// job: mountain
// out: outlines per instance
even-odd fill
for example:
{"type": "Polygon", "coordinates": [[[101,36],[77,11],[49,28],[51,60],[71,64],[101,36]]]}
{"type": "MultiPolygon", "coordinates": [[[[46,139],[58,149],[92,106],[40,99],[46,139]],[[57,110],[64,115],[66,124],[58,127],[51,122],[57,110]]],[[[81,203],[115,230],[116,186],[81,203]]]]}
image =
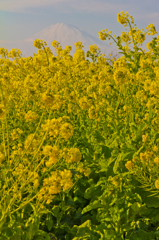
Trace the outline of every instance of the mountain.
{"type": "Polygon", "coordinates": [[[100,48],[103,54],[108,48],[110,49],[109,45],[97,38],[91,35],[77,27],[71,24],[59,23],[55,24],[54,24],[35,34],[30,38],[26,39],[25,41],[29,43],[29,42],[33,44],[34,40],[39,38],[47,42],[48,46],[53,50],[55,49],[52,46],[52,42],[55,40],[59,42],[60,42],[61,47],[64,49],[67,45],[72,46],[72,49],[71,54],[73,54],[74,53],[76,48],[74,44],[75,43],[79,41],[81,41],[84,46],[83,50],[85,51],[89,50],[89,46],[93,44],[94,44],[100,48]]]}
{"type": "Polygon", "coordinates": [[[58,41],[63,49],[68,45],[72,47],[72,51],[69,53],[72,55],[76,52],[76,48],[74,44],[79,41],[81,41],[84,46],[83,51],[84,49],[85,53],[89,50],[89,46],[94,44],[100,48],[102,53],[106,54],[106,56],[110,56],[108,55],[113,52],[111,51],[114,49],[114,45],[110,46],[108,41],[103,41],[98,38],[98,31],[97,33],[97,37],[95,37],[79,28],[71,24],[60,23],[56,23],[46,28],[41,31],[36,33],[32,36],[26,39],[19,40],[15,41],[10,40],[8,41],[4,41],[0,40],[0,48],[3,47],[9,50],[16,48],[21,50],[24,57],[33,56],[33,53],[37,53],[38,49],[33,46],[34,40],[39,38],[47,42],[47,46],[52,50],[53,54],[55,54],[55,51],[52,45],[52,43],[54,40],[58,41]]]}

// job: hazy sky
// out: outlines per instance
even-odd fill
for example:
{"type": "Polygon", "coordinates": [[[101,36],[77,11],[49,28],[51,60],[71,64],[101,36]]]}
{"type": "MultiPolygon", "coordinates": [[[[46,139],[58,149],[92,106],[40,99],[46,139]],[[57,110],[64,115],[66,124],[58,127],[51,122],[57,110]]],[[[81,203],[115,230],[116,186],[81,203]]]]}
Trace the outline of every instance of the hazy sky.
{"type": "MultiPolygon", "coordinates": [[[[123,30],[125,31],[123,26],[117,22],[117,13],[123,12],[127,12],[133,17],[138,29],[143,28],[146,32],[146,28],[149,23],[154,23],[157,32],[159,29],[159,0],[0,0],[0,47],[4,47],[9,49],[12,48],[12,41],[22,40],[30,37],[36,33],[55,23],[69,23],[80,28],[98,38],[98,32],[106,28],[110,31],[112,31],[112,35],[120,36],[123,30]]],[[[148,36],[142,48],[147,50],[146,43],[150,41],[153,36],[148,36]]],[[[115,48],[116,46],[114,42],[110,48],[115,48]]],[[[110,44],[109,39],[105,43],[110,44]]]]}

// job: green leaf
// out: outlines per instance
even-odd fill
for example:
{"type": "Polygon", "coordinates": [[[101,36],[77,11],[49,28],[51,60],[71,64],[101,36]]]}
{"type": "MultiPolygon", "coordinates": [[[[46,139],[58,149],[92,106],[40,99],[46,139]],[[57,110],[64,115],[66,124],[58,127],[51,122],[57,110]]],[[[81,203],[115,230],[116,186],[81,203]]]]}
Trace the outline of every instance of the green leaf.
{"type": "Polygon", "coordinates": [[[51,213],[48,213],[46,220],[46,224],[49,231],[51,230],[53,226],[53,222],[52,215],[51,213]]]}
{"type": "Polygon", "coordinates": [[[140,125],[136,132],[136,139],[140,133],[144,130],[147,125],[147,123],[144,123],[140,125]]]}
{"type": "Polygon", "coordinates": [[[87,220],[87,221],[82,224],[83,225],[77,226],[76,225],[71,229],[74,234],[74,236],[77,236],[72,239],[75,240],[99,240],[100,235],[98,233],[92,225],[90,220],[87,220]]]}
{"type": "Polygon", "coordinates": [[[103,142],[105,143],[105,138],[103,137],[99,131],[95,130],[95,132],[93,132],[93,136],[96,140],[98,143],[103,142]]]}
{"type": "Polygon", "coordinates": [[[144,146],[140,147],[140,149],[134,154],[137,156],[139,156],[140,152],[144,149],[144,146]]]}
{"type": "Polygon", "coordinates": [[[92,203],[91,203],[86,207],[82,210],[82,214],[83,214],[91,210],[98,208],[102,208],[104,206],[98,201],[100,200],[96,200],[92,203]]]}
{"type": "Polygon", "coordinates": [[[139,231],[132,235],[128,238],[125,239],[128,240],[128,239],[131,240],[151,240],[155,239],[155,233],[153,232],[147,232],[141,229],[139,231]]]}
{"type": "Polygon", "coordinates": [[[140,203],[136,202],[132,204],[129,209],[129,220],[133,221],[134,218],[135,220],[135,215],[139,212],[141,205],[140,203]]]}
{"type": "Polygon", "coordinates": [[[114,174],[118,174],[119,172],[118,168],[120,167],[120,162],[124,161],[125,160],[132,160],[133,156],[135,152],[133,149],[132,151],[125,153],[121,153],[117,158],[114,164],[113,170],[114,174]]]}
{"type": "Polygon", "coordinates": [[[127,160],[125,159],[130,160],[132,159],[135,152],[133,149],[132,151],[125,153],[122,154],[121,159],[123,160],[127,160]]]}
{"type": "Polygon", "coordinates": [[[74,201],[77,205],[77,203],[84,204],[86,203],[85,199],[75,196],[74,199],[74,201]]]}
{"type": "Polygon", "coordinates": [[[154,207],[148,208],[145,203],[140,209],[139,213],[142,218],[142,216],[147,218],[154,219],[152,220],[158,222],[159,220],[159,209],[153,208],[154,207]]]}
{"type": "Polygon", "coordinates": [[[121,157],[123,156],[119,155],[116,160],[114,164],[113,170],[114,174],[118,174],[118,172],[119,174],[118,169],[121,159],[121,157]]]}
{"type": "Polygon", "coordinates": [[[102,192],[101,187],[99,186],[95,186],[97,185],[93,184],[88,188],[87,188],[84,194],[84,198],[88,199],[91,198],[93,202],[93,200],[97,197],[95,196],[100,196],[102,192]]]}
{"type": "Polygon", "coordinates": [[[111,157],[111,155],[112,149],[104,145],[101,145],[102,149],[102,154],[104,154],[105,159],[107,159],[111,157]]]}
{"type": "Polygon", "coordinates": [[[104,183],[104,186],[107,179],[107,177],[100,177],[100,178],[97,183],[96,186],[96,187],[100,185],[103,185],[104,183]]]}
{"type": "Polygon", "coordinates": [[[153,115],[152,106],[150,104],[149,108],[149,112],[148,121],[150,124],[152,119],[153,119],[153,115]]]}
{"type": "Polygon", "coordinates": [[[13,235],[13,231],[12,233],[11,229],[7,228],[9,229],[4,230],[6,231],[1,231],[4,233],[2,234],[8,237],[14,236],[13,235]]]}
{"type": "Polygon", "coordinates": [[[53,209],[52,207],[52,212],[55,217],[58,217],[60,210],[59,206],[54,205],[53,209]]]}
{"type": "Polygon", "coordinates": [[[41,230],[38,230],[36,233],[35,237],[39,235],[43,237],[44,237],[45,240],[50,240],[50,237],[48,233],[41,230]]]}
{"type": "Polygon", "coordinates": [[[144,188],[141,188],[140,184],[139,186],[134,186],[136,187],[135,189],[136,193],[138,193],[141,197],[143,201],[147,206],[149,208],[153,207],[154,208],[159,208],[159,198],[156,196],[151,196],[150,198],[151,193],[148,191],[144,190],[144,188]]]}
{"type": "Polygon", "coordinates": [[[156,145],[156,141],[159,137],[159,133],[155,133],[154,138],[154,142],[156,145]]]}
{"type": "Polygon", "coordinates": [[[103,211],[103,209],[98,209],[98,214],[97,212],[96,219],[100,222],[107,222],[108,225],[108,222],[112,222],[110,221],[112,220],[110,215],[109,215],[108,211],[103,211]]]}

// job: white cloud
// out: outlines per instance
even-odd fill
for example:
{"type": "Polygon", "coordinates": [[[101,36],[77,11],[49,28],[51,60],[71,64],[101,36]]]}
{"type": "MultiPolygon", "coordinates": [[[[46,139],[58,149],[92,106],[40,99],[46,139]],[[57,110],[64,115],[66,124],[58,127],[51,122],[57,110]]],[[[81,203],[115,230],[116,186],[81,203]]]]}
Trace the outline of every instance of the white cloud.
{"type": "Polygon", "coordinates": [[[2,10],[14,12],[24,12],[26,8],[38,7],[49,6],[53,6],[59,4],[57,3],[65,2],[67,3],[77,1],[75,0],[26,0],[4,0],[6,1],[0,0],[0,10],[2,10]]]}
{"type": "Polygon", "coordinates": [[[123,4],[116,4],[112,3],[112,4],[107,1],[104,2],[99,0],[98,1],[96,0],[81,0],[79,1],[74,1],[71,3],[71,7],[75,8],[74,9],[87,11],[90,12],[103,12],[107,13],[111,11],[112,12],[120,11],[119,10],[120,8],[121,10],[120,9],[121,12],[124,6],[123,4]]]}
{"type": "MultiPolygon", "coordinates": [[[[138,0],[134,0],[133,3],[129,1],[124,0],[120,1],[116,0],[112,1],[112,2],[108,0],[0,0],[0,10],[6,10],[4,11],[27,13],[32,12],[30,13],[38,14],[38,12],[34,13],[34,8],[41,8],[45,7],[50,9],[52,6],[55,10],[55,8],[59,8],[62,11],[67,11],[68,14],[74,10],[88,12],[88,14],[92,12],[105,13],[105,14],[110,13],[114,15],[115,18],[117,16],[115,15],[121,11],[125,12],[128,11],[130,15],[133,15],[134,21],[143,19],[142,20],[146,21],[148,18],[151,23],[155,23],[155,24],[157,28],[158,23],[159,15],[158,11],[149,13],[148,11],[149,5],[150,4],[149,0],[145,0],[145,4],[143,9],[142,6],[138,0]]],[[[46,8],[45,11],[47,12],[46,8]]]]}
{"type": "Polygon", "coordinates": [[[112,4],[107,2],[109,1],[104,2],[100,0],[53,0],[6,0],[0,0],[0,10],[3,10],[13,12],[27,12],[27,8],[46,7],[61,7],[61,4],[63,4],[62,8],[63,7],[64,9],[66,5],[68,11],[68,7],[79,10],[91,12],[115,12],[120,10],[118,9],[122,9],[120,11],[124,9],[125,4],[112,3],[112,4]]]}
{"type": "Polygon", "coordinates": [[[146,20],[149,19],[149,23],[154,23],[154,25],[159,25],[158,22],[159,17],[159,13],[157,11],[156,13],[154,12],[152,13],[146,13],[146,14],[142,16],[138,15],[138,19],[142,19],[146,20]]]}

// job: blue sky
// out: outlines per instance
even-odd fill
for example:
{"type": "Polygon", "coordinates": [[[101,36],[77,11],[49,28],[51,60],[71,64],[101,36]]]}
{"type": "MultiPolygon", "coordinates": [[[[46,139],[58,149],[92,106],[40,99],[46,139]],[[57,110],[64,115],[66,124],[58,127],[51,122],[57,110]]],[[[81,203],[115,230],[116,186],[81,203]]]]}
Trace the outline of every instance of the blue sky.
{"type": "MultiPolygon", "coordinates": [[[[112,35],[120,36],[123,31],[125,31],[124,27],[117,22],[117,13],[123,12],[127,12],[133,17],[138,29],[143,28],[146,32],[146,28],[149,23],[154,23],[157,32],[159,29],[159,0],[0,0],[0,47],[4,47],[10,50],[12,45],[11,42],[25,39],[53,24],[61,22],[73,24],[73,25],[78,27],[98,38],[98,32],[106,28],[110,31],[112,31],[112,35]]],[[[146,43],[150,41],[153,36],[147,36],[142,48],[147,50],[146,43]]],[[[112,50],[116,47],[115,43],[111,45],[112,50]]],[[[110,44],[109,39],[105,43],[110,44]]]]}

